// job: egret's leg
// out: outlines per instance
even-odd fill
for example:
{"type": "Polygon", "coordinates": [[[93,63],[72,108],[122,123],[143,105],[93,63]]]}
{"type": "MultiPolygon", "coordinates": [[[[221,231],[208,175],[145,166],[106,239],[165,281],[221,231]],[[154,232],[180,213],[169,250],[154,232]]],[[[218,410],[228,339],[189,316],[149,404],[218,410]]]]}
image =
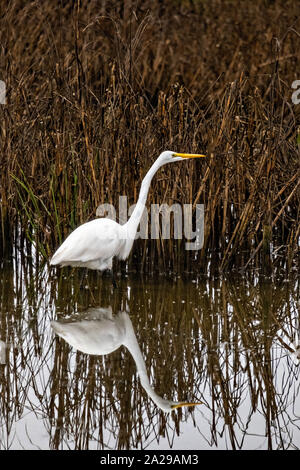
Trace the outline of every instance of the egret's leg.
{"type": "Polygon", "coordinates": [[[110,278],[111,276],[112,283],[114,288],[117,288],[117,284],[113,273],[113,265],[112,258],[108,258],[110,259],[107,259],[107,267],[106,272],[109,272],[110,278]]]}
{"type": "Polygon", "coordinates": [[[83,283],[88,271],[87,268],[81,268],[79,278],[79,287],[80,289],[84,287],[83,284],[83,283]]]}
{"type": "Polygon", "coordinates": [[[114,290],[115,289],[118,287],[117,284],[117,283],[114,276],[113,272],[111,270],[111,274],[113,286],[114,290]]]}
{"type": "Polygon", "coordinates": [[[116,288],[118,287],[117,284],[114,274],[112,270],[113,269],[107,269],[106,272],[106,274],[107,272],[112,281],[113,287],[116,288]]]}

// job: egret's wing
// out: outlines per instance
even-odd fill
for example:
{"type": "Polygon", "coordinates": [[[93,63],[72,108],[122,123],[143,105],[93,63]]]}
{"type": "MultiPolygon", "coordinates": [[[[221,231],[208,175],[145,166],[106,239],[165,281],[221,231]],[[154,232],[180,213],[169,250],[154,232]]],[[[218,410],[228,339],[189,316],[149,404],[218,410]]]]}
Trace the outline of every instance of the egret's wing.
{"type": "Polygon", "coordinates": [[[51,325],[55,332],[76,349],[88,354],[97,355],[109,354],[110,353],[121,346],[123,340],[124,332],[115,321],[106,318],[101,320],[83,320],[76,322],[64,322],[52,321],[51,325]]]}
{"type": "Polygon", "coordinates": [[[89,261],[100,259],[108,259],[117,254],[124,241],[120,237],[120,225],[110,219],[96,219],[80,226],[71,233],[59,248],[53,256],[51,260],[51,264],[59,264],[67,262],[78,262],[85,263],[89,261]]]}

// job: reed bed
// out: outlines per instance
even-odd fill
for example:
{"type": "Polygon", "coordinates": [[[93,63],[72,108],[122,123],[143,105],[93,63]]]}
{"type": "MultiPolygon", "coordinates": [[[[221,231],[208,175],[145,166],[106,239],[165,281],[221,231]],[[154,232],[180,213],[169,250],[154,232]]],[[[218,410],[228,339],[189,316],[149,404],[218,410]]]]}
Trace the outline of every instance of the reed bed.
{"type": "Polygon", "coordinates": [[[128,204],[136,202],[142,178],[158,154],[165,149],[206,153],[208,157],[205,161],[165,166],[154,178],[147,203],[180,203],[205,204],[205,236],[203,248],[198,253],[184,249],[184,240],[137,240],[127,268],[152,273],[159,269],[169,271],[226,270],[236,268],[261,267],[269,274],[275,264],[290,270],[299,252],[299,208],[300,192],[298,123],[300,106],[292,103],[292,83],[298,76],[300,30],[296,2],[258,0],[250,2],[220,1],[140,1],[108,2],[104,1],[47,3],[13,0],[0,11],[0,79],[6,83],[7,103],[0,106],[1,251],[3,255],[12,250],[14,234],[18,233],[22,243],[33,243],[44,259],[48,258],[66,235],[79,224],[95,217],[97,205],[110,202],[118,209],[119,195],[128,195],[128,204]]]}
{"type": "Polygon", "coordinates": [[[50,283],[47,266],[38,276],[33,276],[34,266],[22,263],[22,270],[8,267],[0,275],[0,313],[1,339],[5,344],[5,363],[0,365],[0,449],[23,447],[61,449],[108,449],[159,448],[168,441],[168,447],[178,447],[177,439],[184,430],[186,420],[193,426],[191,448],[222,448],[225,444],[230,449],[253,448],[253,436],[263,449],[299,449],[299,415],[295,406],[299,397],[299,361],[293,362],[291,354],[299,344],[299,284],[296,279],[289,282],[283,277],[272,283],[256,276],[251,279],[212,279],[193,283],[179,279],[175,282],[137,276],[121,280],[119,291],[114,290],[109,279],[100,280],[89,275],[90,289],[80,289],[78,271],[66,283],[61,270],[60,277],[50,283]],[[145,361],[150,381],[156,392],[167,399],[182,400],[191,399],[205,402],[194,410],[180,410],[168,415],[158,409],[142,388],[133,358],[124,346],[105,356],[93,356],[76,351],[64,340],[54,335],[49,320],[76,317],[90,307],[111,307],[114,314],[125,309],[129,312],[138,343],[145,361]],[[39,440],[36,429],[43,429],[39,440]]]}

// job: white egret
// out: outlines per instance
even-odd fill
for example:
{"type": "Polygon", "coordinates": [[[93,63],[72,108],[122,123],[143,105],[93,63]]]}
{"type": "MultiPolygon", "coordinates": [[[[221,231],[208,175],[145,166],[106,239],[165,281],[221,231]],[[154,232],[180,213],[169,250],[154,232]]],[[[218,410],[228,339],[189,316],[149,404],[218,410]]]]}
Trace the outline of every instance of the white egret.
{"type": "Polygon", "coordinates": [[[111,353],[123,345],[128,349],[134,359],[141,384],[148,395],[159,408],[165,412],[170,412],[176,408],[185,407],[190,407],[202,404],[202,402],[174,402],[163,398],[157,394],[151,386],[142,354],[129,316],[127,312],[120,312],[115,316],[112,315],[112,309],[110,308],[92,308],[81,314],[79,318],[57,321],[52,321],[51,325],[54,331],[74,348],[84,353],[92,355],[103,355],[111,353]]]}
{"type": "Polygon", "coordinates": [[[142,182],[138,200],[134,210],[128,221],[123,226],[110,219],[104,218],[99,218],[83,224],[74,230],[66,239],[54,254],[50,262],[51,265],[85,267],[96,270],[111,270],[113,257],[116,256],[120,259],[124,260],[129,256],[143,212],[152,178],[160,167],[167,163],[194,158],[205,157],[205,155],[195,154],[178,153],[170,151],[163,151],[148,171],[142,182]]]}

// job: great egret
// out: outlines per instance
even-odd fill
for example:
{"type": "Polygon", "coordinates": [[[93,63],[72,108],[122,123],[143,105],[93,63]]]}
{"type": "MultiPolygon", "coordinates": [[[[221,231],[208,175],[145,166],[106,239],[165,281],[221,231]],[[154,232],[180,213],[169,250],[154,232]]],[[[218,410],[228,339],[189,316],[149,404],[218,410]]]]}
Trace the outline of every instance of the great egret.
{"type": "Polygon", "coordinates": [[[54,331],[74,348],[84,353],[92,355],[103,355],[111,353],[123,345],[128,349],[134,359],[141,384],[148,395],[159,408],[165,412],[170,412],[176,408],[185,407],[190,407],[202,404],[202,402],[174,402],[163,398],[157,394],[151,386],[148,376],[144,360],[129,316],[127,312],[120,312],[115,316],[112,315],[112,309],[110,308],[92,308],[81,314],[80,318],[56,321],[52,321],[51,325],[54,331]]]}
{"type": "Polygon", "coordinates": [[[128,221],[123,226],[110,219],[104,218],[96,219],[81,225],[70,234],[54,254],[50,262],[51,265],[85,267],[96,270],[111,270],[113,257],[116,256],[120,259],[125,260],[129,255],[134,241],[138,226],[142,216],[152,178],[160,167],[167,163],[194,158],[205,157],[205,155],[195,154],[178,153],[170,151],[163,151],[148,171],[142,182],[138,200],[134,210],[128,221]]]}

